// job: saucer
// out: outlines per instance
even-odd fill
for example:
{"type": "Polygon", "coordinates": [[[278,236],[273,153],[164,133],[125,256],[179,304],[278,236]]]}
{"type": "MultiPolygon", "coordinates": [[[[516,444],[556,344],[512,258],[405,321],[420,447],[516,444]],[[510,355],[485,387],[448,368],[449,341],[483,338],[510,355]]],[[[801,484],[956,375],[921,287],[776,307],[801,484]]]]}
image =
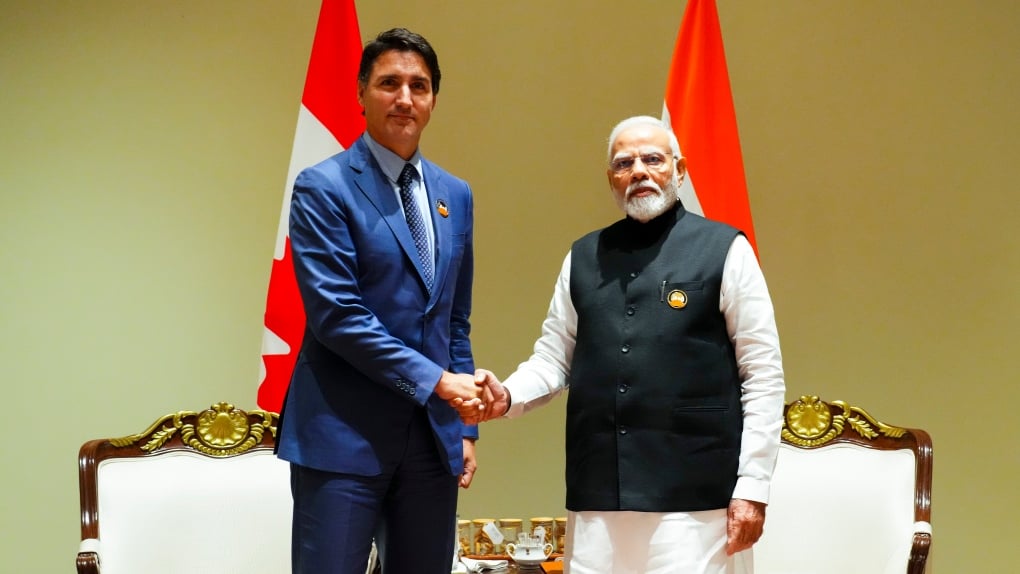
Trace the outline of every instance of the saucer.
{"type": "Polygon", "coordinates": [[[520,566],[527,567],[538,567],[549,558],[544,556],[538,556],[540,557],[528,558],[523,558],[519,559],[511,557],[514,562],[520,566]]]}

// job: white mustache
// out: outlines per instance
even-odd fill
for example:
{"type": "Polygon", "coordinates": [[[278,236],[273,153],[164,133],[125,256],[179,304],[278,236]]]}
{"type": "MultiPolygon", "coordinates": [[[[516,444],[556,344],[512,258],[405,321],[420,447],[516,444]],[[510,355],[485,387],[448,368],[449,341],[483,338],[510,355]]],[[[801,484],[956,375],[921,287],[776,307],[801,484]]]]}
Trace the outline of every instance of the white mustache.
{"type": "Polygon", "coordinates": [[[661,194],[665,191],[653,181],[647,180],[640,182],[636,182],[629,185],[626,192],[626,198],[631,198],[633,194],[643,190],[649,190],[659,194],[661,194]]]}

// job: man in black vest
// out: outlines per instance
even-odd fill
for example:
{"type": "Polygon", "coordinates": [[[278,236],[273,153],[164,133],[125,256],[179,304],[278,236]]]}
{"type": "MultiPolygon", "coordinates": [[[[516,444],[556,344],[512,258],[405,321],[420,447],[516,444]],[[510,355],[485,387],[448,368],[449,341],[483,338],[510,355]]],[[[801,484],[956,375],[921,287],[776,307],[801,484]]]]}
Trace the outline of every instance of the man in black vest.
{"type": "MultiPolygon", "coordinates": [[[[642,115],[619,123],[610,135],[607,176],[616,200],[628,217],[576,240],[564,262],[535,352],[503,385],[487,371],[490,409],[480,418],[514,417],[540,406],[568,388],[566,435],[567,572],[572,574],[643,573],[727,574],[751,571],[748,550],[762,534],[770,482],[778,450],[785,385],[773,307],[753,249],[739,230],[686,211],[677,195],[686,170],[675,135],[659,119],[642,115]]],[[[480,416],[471,408],[465,408],[461,416],[480,416]]]]}

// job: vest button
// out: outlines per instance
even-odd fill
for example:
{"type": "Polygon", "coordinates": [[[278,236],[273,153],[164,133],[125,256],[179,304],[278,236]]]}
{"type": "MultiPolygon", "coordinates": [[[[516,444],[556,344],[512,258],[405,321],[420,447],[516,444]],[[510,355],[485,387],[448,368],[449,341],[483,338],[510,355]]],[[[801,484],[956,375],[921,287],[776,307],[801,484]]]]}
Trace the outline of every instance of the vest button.
{"type": "Polygon", "coordinates": [[[625,435],[628,433],[628,429],[625,427],[621,426],[619,429],[619,434],[624,435],[625,435]]]}
{"type": "Polygon", "coordinates": [[[620,394],[626,393],[629,389],[629,387],[626,383],[621,383],[618,388],[620,394]]]}
{"type": "Polygon", "coordinates": [[[635,271],[630,273],[630,277],[633,278],[634,278],[638,277],[639,273],[640,272],[635,271]]]}
{"type": "Polygon", "coordinates": [[[634,307],[628,307],[626,311],[626,315],[628,316],[632,316],[634,315],[636,311],[634,307]]]}
{"type": "Polygon", "coordinates": [[[621,352],[625,354],[628,353],[629,353],[630,347],[629,345],[623,345],[621,348],[621,352]]]}

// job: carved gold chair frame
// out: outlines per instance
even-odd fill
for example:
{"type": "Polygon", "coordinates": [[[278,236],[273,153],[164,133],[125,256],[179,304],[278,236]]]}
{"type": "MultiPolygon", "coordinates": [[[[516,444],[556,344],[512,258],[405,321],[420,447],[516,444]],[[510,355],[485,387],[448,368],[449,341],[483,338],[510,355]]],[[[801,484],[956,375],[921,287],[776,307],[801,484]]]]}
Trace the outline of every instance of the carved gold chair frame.
{"type": "MultiPolygon", "coordinates": [[[[191,451],[218,458],[236,456],[255,451],[274,449],[278,421],[278,414],[259,410],[243,411],[228,403],[218,403],[201,412],[182,411],[162,417],[143,432],[121,438],[92,440],[85,443],[79,451],[79,480],[81,519],[81,538],[83,542],[99,539],[99,507],[97,474],[100,463],[107,459],[142,458],[170,451],[191,451]]],[[[83,547],[77,555],[77,571],[81,574],[95,574],[99,573],[98,554],[83,547]]]]}
{"type": "MultiPolygon", "coordinates": [[[[781,438],[784,443],[803,449],[813,449],[840,443],[849,443],[879,450],[891,450],[910,449],[916,461],[915,475],[914,522],[930,524],[933,459],[931,436],[924,430],[891,426],[879,421],[863,409],[839,400],[828,402],[823,401],[817,396],[806,396],[785,405],[781,438]]],[[[911,574],[922,574],[925,570],[931,546],[931,532],[914,532],[907,572],[911,574]]]]}

